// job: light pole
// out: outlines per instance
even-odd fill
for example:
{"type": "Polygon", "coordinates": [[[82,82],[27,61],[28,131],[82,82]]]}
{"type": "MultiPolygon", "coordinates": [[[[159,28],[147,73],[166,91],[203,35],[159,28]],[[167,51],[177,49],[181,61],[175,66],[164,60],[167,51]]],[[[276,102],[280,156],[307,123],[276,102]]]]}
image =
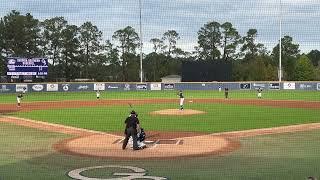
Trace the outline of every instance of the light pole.
{"type": "Polygon", "coordinates": [[[139,0],[139,12],[140,10],[139,18],[140,34],[140,82],[143,82],[143,76],[142,61],[143,57],[141,56],[143,56],[142,51],[142,5],[141,0],[139,0]]]}
{"type": "Polygon", "coordinates": [[[281,42],[282,34],[282,1],[280,0],[280,7],[279,28],[280,37],[278,38],[280,38],[279,43],[279,73],[278,71],[279,82],[283,81],[282,80],[282,40],[281,42]]]}

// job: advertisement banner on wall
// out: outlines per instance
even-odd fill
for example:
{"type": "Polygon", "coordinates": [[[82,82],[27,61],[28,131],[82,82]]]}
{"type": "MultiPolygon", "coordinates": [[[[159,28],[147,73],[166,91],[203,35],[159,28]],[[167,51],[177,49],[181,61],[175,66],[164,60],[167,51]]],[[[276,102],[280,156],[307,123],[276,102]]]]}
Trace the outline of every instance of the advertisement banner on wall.
{"type": "Polygon", "coordinates": [[[164,88],[163,86],[164,90],[174,90],[175,86],[175,84],[173,83],[168,83],[164,84],[164,88]]]}
{"type": "Polygon", "coordinates": [[[71,84],[61,84],[62,90],[67,92],[68,90],[69,92],[70,85],[71,84]]]}
{"type": "Polygon", "coordinates": [[[89,91],[90,89],[89,85],[87,84],[78,84],[76,88],[77,88],[77,91],[89,91]]]}
{"type": "Polygon", "coordinates": [[[153,90],[161,90],[161,83],[151,83],[150,85],[150,89],[153,90]]]}
{"type": "Polygon", "coordinates": [[[248,89],[247,90],[251,89],[251,84],[249,83],[240,83],[240,89],[244,90],[248,89]]]}
{"type": "Polygon", "coordinates": [[[124,89],[125,91],[129,91],[131,89],[130,84],[126,83],[125,85],[124,83],[124,89]]]}
{"type": "Polygon", "coordinates": [[[274,90],[279,90],[280,88],[280,83],[269,83],[269,89],[274,90]]]}
{"type": "Polygon", "coordinates": [[[317,83],[317,90],[320,90],[320,83],[317,83]]]}
{"type": "Polygon", "coordinates": [[[27,92],[28,91],[28,87],[27,84],[16,84],[16,92],[27,92]]]}
{"type": "Polygon", "coordinates": [[[295,90],[295,83],[293,82],[284,82],[283,85],[283,89],[291,90],[295,90]]]}
{"type": "Polygon", "coordinates": [[[147,90],[147,84],[142,83],[144,84],[142,84],[141,82],[140,84],[136,84],[136,90],[147,90]]]}
{"type": "Polygon", "coordinates": [[[96,83],[95,82],[94,87],[95,92],[97,90],[99,90],[102,91],[100,90],[104,91],[105,89],[105,84],[103,83],[96,83]]]}
{"type": "Polygon", "coordinates": [[[118,84],[106,84],[105,87],[106,85],[106,89],[111,90],[119,90],[121,86],[118,84]]]}
{"type": "Polygon", "coordinates": [[[314,90],[314,86],[310,83],[302,83],[300,84],[295,85],[298,87],[296,88],[299,88],[301,90],[314,90]]]}
{"type": "Polygon", "coordinates": [[[32,90],[35,91],[39,92],[44,90],[44,85],[40,84],[36,84],[32,86],[32,90]]]}
{"type": "Polygon", "coordinates": [[[9,92],[11,90],[8,85],[1,85],[0,88],[0,92],[9,92]]]}
{"type": "Polygon", "coordinates": [[[58,84],[47,84],[47,91],[51,92],[56,91],[58,91],[58,84]]]}
{"type": "Polygon", "coordinates": [[[266,84],[262,83],[253,83],[252,85],[253,87],[251,88],[256,89],[260,89],[258,88],[262,89],[265,89],[266,88],[266,84]]]}

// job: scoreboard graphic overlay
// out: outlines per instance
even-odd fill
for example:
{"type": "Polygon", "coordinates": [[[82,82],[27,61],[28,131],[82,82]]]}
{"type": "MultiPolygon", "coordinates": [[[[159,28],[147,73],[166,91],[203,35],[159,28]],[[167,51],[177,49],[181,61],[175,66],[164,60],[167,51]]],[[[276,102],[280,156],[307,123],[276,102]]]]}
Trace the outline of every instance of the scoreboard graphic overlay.
{"type": "Polygon", "coordinates": [[[7,59],[7,75],[10,76],[28,75],[41,76],[47,76],[48,74],[48,59],[44,58],[24,58],[10,57],[8,58],[7,59]]]}

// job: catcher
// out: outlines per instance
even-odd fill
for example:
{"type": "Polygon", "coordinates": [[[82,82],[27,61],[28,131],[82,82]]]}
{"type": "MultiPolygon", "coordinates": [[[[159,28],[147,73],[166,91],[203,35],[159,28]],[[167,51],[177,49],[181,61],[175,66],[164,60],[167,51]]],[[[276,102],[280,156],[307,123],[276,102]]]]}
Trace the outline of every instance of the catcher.
{"type": "MultiPolygon", "coordinates": [[[[145,143],[144,142],[146,136],[145,132],[143,128],[140,128],[140,132],[137,133],[137,144],[139,149],[143,149],[147,147],[145,143]]],[[[130,137],[128,144],[130,144],[133,149],[133,139],[134,138],[130,137]]]]}

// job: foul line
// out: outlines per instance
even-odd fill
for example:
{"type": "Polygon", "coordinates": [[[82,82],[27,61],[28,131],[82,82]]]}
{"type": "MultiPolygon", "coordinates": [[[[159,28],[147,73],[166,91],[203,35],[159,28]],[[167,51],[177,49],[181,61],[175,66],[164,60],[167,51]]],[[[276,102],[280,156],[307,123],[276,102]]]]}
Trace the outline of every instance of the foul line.
{"type": "Polygon", "coordinates": [[[122,137],[120,136],[114,135],[99,131],[91,130],[80,128],[69,126],[58,124],[51,123],[40,121],[33,120],[22,118],[15,117],[9,116],[3,116],[1,117],[0,118],[0,122],[7,122],[28,127],[34,128],[36,128],[31,125],[43,125],[37,128],[39,129],[46,130],[48,130],[47,131],[64,133],[66,134],[70,134],[74,135],[74,134],[78,135],[78,133],[70,133],[63,131],[63,129],[68,130],[79,131],[77,132],[83,133],[98,134],[111,136],[116,137],[122,137]],[[30,124],[21,124],[17,122],[13,121],[16,120],[17,120],[29,123],[30,124]],[[59,130],[51,129],[44,128],[46,127],[63,128],[59,130]]]}

